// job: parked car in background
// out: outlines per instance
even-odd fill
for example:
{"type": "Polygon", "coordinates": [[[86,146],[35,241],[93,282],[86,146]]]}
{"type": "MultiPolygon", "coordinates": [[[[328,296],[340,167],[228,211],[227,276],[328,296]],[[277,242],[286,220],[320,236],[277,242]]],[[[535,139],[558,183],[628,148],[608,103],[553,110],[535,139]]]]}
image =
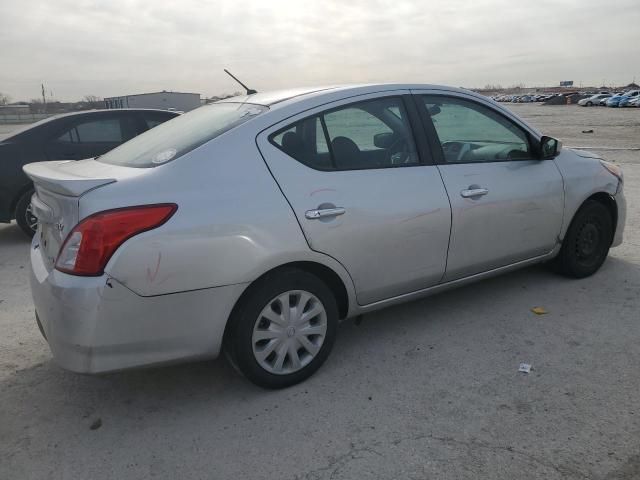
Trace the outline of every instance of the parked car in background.
{"type": "Polygon", "coordinates": [[[620,102],[622,98],[626,94],[622,93],[616,93],[616,94],[606,100],[605,105],[608,107],[618,107],[620,102]]]}
{"type": "Polygon", "coordinates": [[[637,97],[632,98],[627,105],[627,106],[632,107],[640,107],[640,96],[635,96],[637,97]]]}
{"type": "Polygon", "coordinates": [[[598,105],[601,106],[607,106],[607,103],[609,99],[618,94],[612,94],[608,97],[606,97],[600,100],[598,105]]]}
{"type": "Polygon", "coordinates": [[[304,380],[320,367],[330,353],[341,320],[531,264],[550,261],[565,275],[580,278],[597,272],[612,247],[621,244],[626,212],[621,169],[588,152],[566,149],[490,99],[467,90],[439,86],[395,84],[334,87],[251,94],[206,105],[152,130],[95,159],[27,164],[24,169],[35,184],[34,211],[40,222],[31,247],[31,284],[37,320],[57,363],[69,370],[92,373],[227,354],[233,365],[252,381],[264,387],[282,388],[304,380]]]}
{"type": "Polygon", "coordinates": [[[621,96],[621,97],[618,103],[618,107],[624,107],[628,106],[629,102],[633,99],[637,98],[640,94],[640,90],[634,90],[626,92],[621,96]]]}
{"type": "Polygon", "coordinates": [[[138,109],[121,109],[117,110],[94,110],[53,116],[39,122],[26,126],[0,142],[0,222],[9,222],[14,218],[25,233],[32,236],[36,227],[36,219],[32,213],[30,201],[33,192],[33,184],[23,171],[22,166],[28,163],[50,160],[76,160],[94,157],[105,153],[117,146],[143,132],[177,116],[177,113],[160,110],[138,109]]]}
{"type": "Polygon", "coordinates": [[[577,105],[584,106],[588,106],[599,105],[601,100],[606,99],[611,97],[611,95],[609,94],[595,94],[593,96],[579,100],[577,105]]]}

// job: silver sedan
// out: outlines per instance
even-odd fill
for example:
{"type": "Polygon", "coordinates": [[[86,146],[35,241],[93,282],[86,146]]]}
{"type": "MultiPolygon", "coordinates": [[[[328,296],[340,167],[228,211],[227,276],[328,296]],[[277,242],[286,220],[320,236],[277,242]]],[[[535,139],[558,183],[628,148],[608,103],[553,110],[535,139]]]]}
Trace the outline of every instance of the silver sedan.
{"type": "Polygon", "coordinates": [[[583,106],[599,106],[603,100],[604,102],[613,95],[610,94],[597,94],[590,97],[584,98],[578,101],[578,105],[583,106]]]}
{"type": "Polygon", "coordinates": [[[591,154],[562,147],[558,140],[545,136],[490,99],[466,90],[430,85],[365,85],[249,94],[204,106],[159,126],[96,159],[29,164],[24,169],[36,184],[32,204],[40,225],[31,245],[31,283],[37,321],[57,363],[68,370],[91,373],[218,356],[222,351],[245,377],[266,388],[281,388],[302,381],[319,368],[331,351],[339,321],[531,264],[548,261],[559,272],[578,279],[597,272],[611,248],[621,244],[626,212],[621,168],[591,154]]]}

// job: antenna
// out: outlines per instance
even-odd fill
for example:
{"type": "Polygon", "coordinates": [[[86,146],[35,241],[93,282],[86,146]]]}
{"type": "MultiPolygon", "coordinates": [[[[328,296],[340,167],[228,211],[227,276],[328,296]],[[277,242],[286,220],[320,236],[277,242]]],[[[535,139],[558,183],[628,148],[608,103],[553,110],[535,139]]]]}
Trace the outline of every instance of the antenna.
{"type": "Polygon", "coordinates": [[[244,84],[230,72],[226,69],[224,69],[225,74],[226,73],[238,83],[246,90],[246,94],[249,95],[258,93],[256,92],[258,91],[249,88],[244,84]]]}

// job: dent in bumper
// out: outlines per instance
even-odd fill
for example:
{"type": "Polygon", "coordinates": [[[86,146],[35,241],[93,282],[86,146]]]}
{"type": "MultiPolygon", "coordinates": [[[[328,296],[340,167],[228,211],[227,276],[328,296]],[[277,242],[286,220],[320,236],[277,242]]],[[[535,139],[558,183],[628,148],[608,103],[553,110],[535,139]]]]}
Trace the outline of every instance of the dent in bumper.
{"type": "Polygon", "coordinates": [[[219,353],[226,322],[233,306],[246,286],[242,284],[152,297],[142,297],[105,275],[98,277],[77,277],[54,270],[46,271],[39,250],[31,248],[31,287],[37,313],[55,361],[65,369],[83,373],[95,373],[197,358],[216,357],[219,353]]]}

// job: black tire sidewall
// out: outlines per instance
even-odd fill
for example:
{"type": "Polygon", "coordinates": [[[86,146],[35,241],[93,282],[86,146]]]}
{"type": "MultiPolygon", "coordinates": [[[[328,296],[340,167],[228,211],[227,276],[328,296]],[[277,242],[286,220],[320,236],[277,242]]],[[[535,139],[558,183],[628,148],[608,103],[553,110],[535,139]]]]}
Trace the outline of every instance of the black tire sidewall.
{"type": "Polygon", "coordinates": [[[31,198],[34,193],[34,189],[31,189],[26,192],[22,194],[16,205],[15,214],[16,222],[20,227],[26,235],[32,238],[36,232],[30,228],[26,220],[26,211],[31,201],[31,198]]]}
{"type": "Polygon", "coordinates": [[[252,382],[262,387],[272,389],[283,388],[297,384],[312,375],[324,362],[329,355],[335,341],[339,314],[336,300],[330,289],[317,276],[298,269],[286,269],[265,277],[252,286],[231,315],[228,335],[225,339],[225,347],[235,367],[252,382]],[[259,365],[253,354],[252,339],[254,325],[261,311],[272,299],[289,290],[304,290],[316,296],[324,306],[327,317],[327,331],[320,351],[307,366],[292,374],[278,375],[268,372],[259,365]]]}
{"type": "Polygon", "coordinates": [[[585,203],[579,210],[572,221],[565,237],[559,258],[559,265],[561,272],[569,276],[577,278],[581,278],[589,276],[595,273],[605,261],[609,251],[613,235],[613,219],[607,207],[598,202],[590,200],[585,203]],[[594,264],[589,266],[581,265],[574,248],[577,237],[583,225],[587,219],[594,216],[598,217],[603,226],[603,237],[601,241],[606,242],[606,247],[602,250],[600,258],[594,264]]]}

